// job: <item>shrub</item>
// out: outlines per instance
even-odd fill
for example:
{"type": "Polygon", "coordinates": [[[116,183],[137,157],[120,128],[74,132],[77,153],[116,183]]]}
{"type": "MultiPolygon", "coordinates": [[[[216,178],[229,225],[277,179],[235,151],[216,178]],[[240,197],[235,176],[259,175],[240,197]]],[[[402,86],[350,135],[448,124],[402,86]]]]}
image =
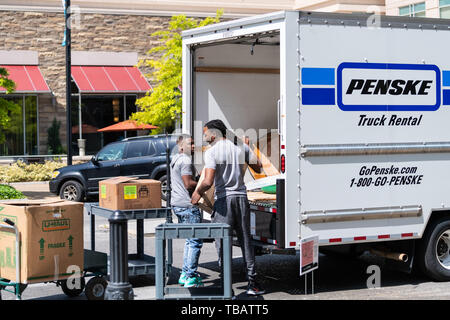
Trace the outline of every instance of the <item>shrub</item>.
{"type": "Polygon", "coordinates": [[[47,161],[43,164],[35,163],[37,164],[26,164],[21,161],[17,161],[17,162],[9,166],[0,167],[0,182],[6,183],[15,182],[43,181],[47,181],[51,179],[52,173],[55,170],[66,165],[63,162],[47,161]]]}
{"type": "Polygon", "coordinates": [[[59,135],[60,128],[61,122],[56,120],[54,117],[51,127],[49,127],[47,131],[48,135],[48,150],[49,154],[61,154],[66,152],[62,146],[59,135]]]}
{"type": "Polygon", "coordinates": [[[13,199],[22,199],[26,197],[19,191],[12,187],[8,185],[6,185],[0,184],[0,200],[13,199]]]}

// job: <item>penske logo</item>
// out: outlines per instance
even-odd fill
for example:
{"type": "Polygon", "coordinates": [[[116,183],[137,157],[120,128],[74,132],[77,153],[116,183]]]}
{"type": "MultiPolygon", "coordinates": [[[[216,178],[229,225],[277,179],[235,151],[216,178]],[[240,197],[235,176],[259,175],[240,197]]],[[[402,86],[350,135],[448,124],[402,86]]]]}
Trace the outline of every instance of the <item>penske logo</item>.
{"type": "Polygon", "coordinates": [[[438,109],[441,103],[440,99],[441,81],[439,68],[433,65],[392,64],[374,63],[341,63],[337,70],[337,103],[340,109],[347,111],[434,111],[438,109]]]}
{"type": "Polygon", "coordinates": [[[358,79],[352,79],[346,91],[346,94],[352,94],[359,91],[363,95],[395,95],[393,96],[402,95],[426,95],[430,94],[430,89],[433,82],[432,80],[406,80],[398,79],[394,80],[358,79]]]}

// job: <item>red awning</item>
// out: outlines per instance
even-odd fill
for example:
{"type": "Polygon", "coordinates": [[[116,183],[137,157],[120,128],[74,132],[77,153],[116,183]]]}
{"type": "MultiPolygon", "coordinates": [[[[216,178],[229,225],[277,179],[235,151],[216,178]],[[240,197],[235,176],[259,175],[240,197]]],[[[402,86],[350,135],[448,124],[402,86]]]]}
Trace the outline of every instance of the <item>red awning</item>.
{"type": "MultiPolygon", "coordinates": [[[[0,65],[0,67],[8,70],[9,74],[8,78],[16,83],[16,88],[15,92],[20,93],[50,93],[51,91],[48,86],[42,75],[40,70],[38,66],[32,65],[0,65]]],[[[0,87],[0,92],[6,92],[5,88],[0,87]]]]}
{"type": "Polygon", "coordinates": [[[127,66],[71,66],[72,77],[81,93],[144,93],[152,89],[150,85],[146,80],[137,67],[127,66]]]}

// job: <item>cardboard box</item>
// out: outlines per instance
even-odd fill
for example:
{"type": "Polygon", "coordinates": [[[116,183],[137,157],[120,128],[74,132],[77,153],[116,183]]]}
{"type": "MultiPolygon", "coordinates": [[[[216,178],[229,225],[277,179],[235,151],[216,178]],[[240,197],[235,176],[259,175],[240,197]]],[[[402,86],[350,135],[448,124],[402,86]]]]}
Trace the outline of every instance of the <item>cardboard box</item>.
{"type": "MultiPolygon", "coordinates": [[[[83,272],[83,249],[84,245],[83,234],[83,203],[64,201],[19,200],[11,202],[0,202],[0,223],[5,224],[2,219],[7,218],[16,224],[20,233],[20,283],[32,283],[67,279],[74,271],[83,272]]],[[[0,235],[0,277],[16,282],[16,260],[15,233],[1,230],[0,235]]]]}
{"type": "Polygon", "coordinates": [[[99,206],[105,208],[113,210],[127,210],[138,209],[161,208],[161,184],[159,180],[145,179],[137,179],[130,177],[116,177],[101,181],[100,180],[99,187],[100,191],[99,200],[99,206]]]}
{"type": "MultiPolygon", "coordinates": [[[[209,212],[207,213],[212,213],[215,200],[214,199],[214,194],[215,192],[214,183],[213,186],[204,193],[198,203],[197,206],[204,211],[209,212]]],[[[197,186],[198,187],[205,177],[205,170],[202,170],[197,186]]]]}

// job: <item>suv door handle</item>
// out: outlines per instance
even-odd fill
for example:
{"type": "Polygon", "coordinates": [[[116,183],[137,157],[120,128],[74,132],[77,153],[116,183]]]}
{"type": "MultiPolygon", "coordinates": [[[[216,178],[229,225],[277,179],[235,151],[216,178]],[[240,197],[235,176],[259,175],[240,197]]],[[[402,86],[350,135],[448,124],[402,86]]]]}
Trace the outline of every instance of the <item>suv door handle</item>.
{"type": "Polygon", "coordinates": [[[114,167],[120,167],[120,164],[115,164],[114,167]]]}

